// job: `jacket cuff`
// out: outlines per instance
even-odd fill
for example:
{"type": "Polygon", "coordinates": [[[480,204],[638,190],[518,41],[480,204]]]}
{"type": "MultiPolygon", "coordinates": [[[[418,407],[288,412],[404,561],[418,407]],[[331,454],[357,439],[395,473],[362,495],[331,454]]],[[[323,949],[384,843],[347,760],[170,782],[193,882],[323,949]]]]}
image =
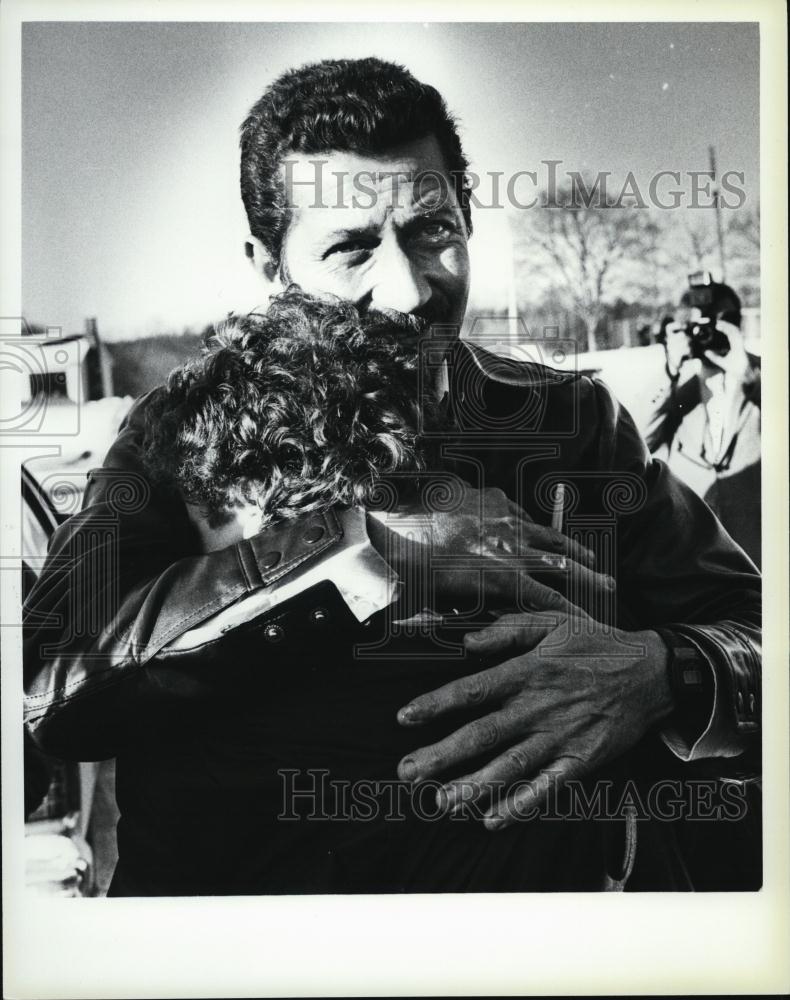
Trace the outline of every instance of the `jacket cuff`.
{"type": "Polygon", "coordinates": [[[741,728],[734,722],[730,678],[721,675],[721,665],[728,655],[735,655],[735,650],[726,650],[723,660],[713,652],[717,641],[709,634],[715,627],[702,628],[693,626],[671,624],[670,630],[680,636],[696,649],[699,655],[698,662],[701,669],[708,671],[713,683],[713,697],[709,713],[700,723],[696,731],[687,725],[678,725],[678,717],[671,717],[660,731],[661,739],[676,756],[685,762],[714,757],[723,758],[738,756],[744,752],[745,746],[741,728]]]}

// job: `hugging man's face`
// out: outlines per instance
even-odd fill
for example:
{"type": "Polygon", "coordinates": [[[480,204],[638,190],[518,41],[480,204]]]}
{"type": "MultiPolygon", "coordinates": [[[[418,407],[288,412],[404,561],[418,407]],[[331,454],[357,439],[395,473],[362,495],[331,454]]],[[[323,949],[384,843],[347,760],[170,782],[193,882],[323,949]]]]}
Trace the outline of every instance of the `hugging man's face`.
{"type": "Polygon", "coordinates": [[[469,287],[469,264],[466,225],[437,140],[433,136],[411,141],[376,156],[356,152],[288,153],[281,168],[291,214],[283,245],[281,273],[314,296],[329,293],[353,302],[361,312],[378,311],[396,321],[405,314],[430,323],[460,326],[465,311],[469,287]]]}

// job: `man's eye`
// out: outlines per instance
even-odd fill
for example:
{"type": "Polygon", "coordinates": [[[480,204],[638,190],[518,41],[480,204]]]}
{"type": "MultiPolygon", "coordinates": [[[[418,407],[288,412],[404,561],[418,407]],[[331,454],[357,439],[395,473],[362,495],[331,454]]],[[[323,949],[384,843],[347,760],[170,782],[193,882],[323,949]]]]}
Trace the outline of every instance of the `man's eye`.
{"type": "Polygon", "coordinates": [[[332,246],[324,253],[324,259],[333,255],[342,255],[360,253],[370,251],[374,245],[368,241],[360,240],[346,240],[332,246]]]}
{"type": "Polygon", "coordinates": [[[431,221],[423,224],[420,228],[418,235],[427,239],[433,242],[439,242],[448,239],[457,233],[457,229],[454,224],[447,221],[431,221]]]}

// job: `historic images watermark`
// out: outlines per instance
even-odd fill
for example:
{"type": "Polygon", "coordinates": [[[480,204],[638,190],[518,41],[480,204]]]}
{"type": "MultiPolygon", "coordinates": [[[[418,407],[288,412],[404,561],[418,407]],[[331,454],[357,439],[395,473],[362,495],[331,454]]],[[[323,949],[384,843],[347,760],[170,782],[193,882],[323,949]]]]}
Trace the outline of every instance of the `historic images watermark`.
{"type": "Polygon", "coordinates": [[[747,200],[745,171],[727,170],[720,173],[713,169],[662,169],[640,179],[631,169],[619,177],[609,170],[587,171],[564,169],[562,160],[546,159],[540,161],[537,169],[523,169],[511,172],[491,170],[485,172],[424,170],[419,172],[362,170],[356,171],[326,170],[329,159],[312,157],[306,160],[287,158],[283,160],[282,171],[287,206],[293,207],[300,201],[311,208],[371,210],[383,197],[395,209],[401,207],[401,190],[408,188],[408,198],[430,203],[432,210],[438,211],[464,200],[475,210],[498,209],[658,209],[663,211],[681,209],[741,209],[747,200]]]}
{"type": "Polygon", "coordinates": [[[498,812],[510,821],[558,820],[573,821],[637,819],[662,821],[692,820],[736,822],[745,818],[749,809],[748,788],[744,782],[715,779],[661,779],[645,785],[629,780],[618,782],[611,780],[557,782],[551,770],[543,770],[538,777],[505,787],[504,782],[489,782],[484,787],[473,781],[453,783],[456,795],[449,804],[446,790],[441,781],[428,779],[416,783],[402,780],[334,779],[328,769],[279,768],[281,807],[279,821],[339,822],[403,822],[414,819],[433,823],[446,816],[452,820],[485,819],[492,800],[498,800],[498,812]],[[525,790],[535,793],[525,797],[525,790]]]}

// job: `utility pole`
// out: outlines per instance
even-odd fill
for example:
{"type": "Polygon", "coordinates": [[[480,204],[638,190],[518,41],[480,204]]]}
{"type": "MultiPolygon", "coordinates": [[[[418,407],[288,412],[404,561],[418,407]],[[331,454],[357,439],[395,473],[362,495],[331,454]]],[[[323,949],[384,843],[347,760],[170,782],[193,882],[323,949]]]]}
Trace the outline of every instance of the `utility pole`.
{"type": "Polygon", "coordinates": [[[724,239],[721,212],[720,193],[717,181],[716,166],[716,155],[714,146],[710,144],[709,149],[710,172],[713,178],[714,184],[713,194],[716,217],[717,237],[719,255],[720,277],[720,282],[726,282],[726,277],[724,239]]]}
{"type": "Polygon", "coordinates": [[[96,317],[90,317],[85,319],[85,334],[95,351],[95,377],[94,388],[99,394],[97,398],[105,398],[113,395],[111,362],[106,348],[99,335],[96,317]]]}
{"type": "Polygon", "coordinates": [[[508,288],[508,299],[509,337],[511,345],[517,345],[519,340],[519,321],[517,291],[516,248],[510,216],[505,214],[505,223],[507,230],[509,259],[508,288]]]}

